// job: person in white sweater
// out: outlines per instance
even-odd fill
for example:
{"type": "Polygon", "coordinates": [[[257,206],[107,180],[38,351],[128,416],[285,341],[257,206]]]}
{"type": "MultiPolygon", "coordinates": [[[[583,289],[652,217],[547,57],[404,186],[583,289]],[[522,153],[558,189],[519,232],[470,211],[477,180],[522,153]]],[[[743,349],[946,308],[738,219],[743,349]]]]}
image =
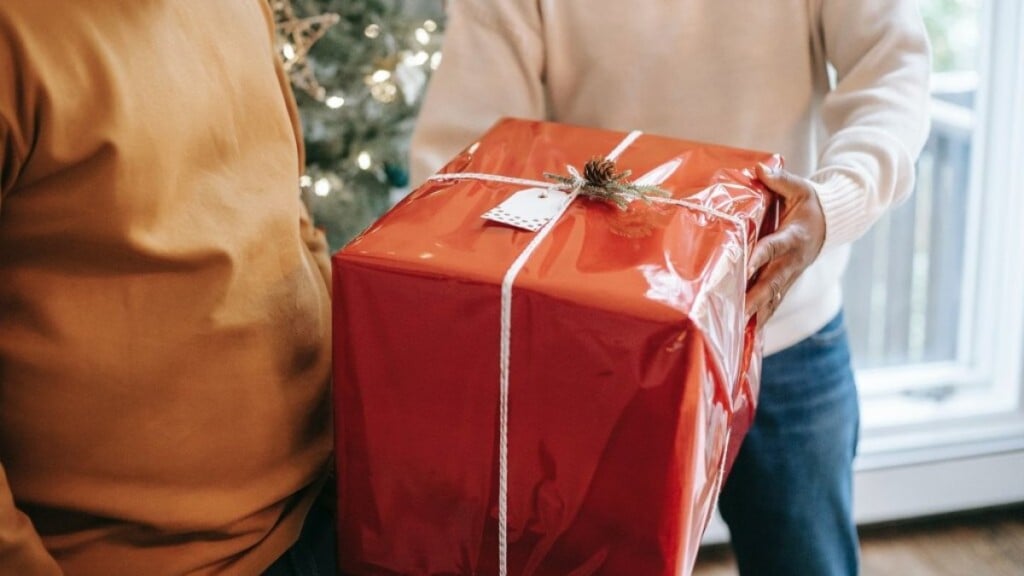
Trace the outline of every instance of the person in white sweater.
{"type": "Polygon", "coordinates": [[[788,168],[773,174],[760,169],[760,178],[783,198],[783,219],[777,232],[761,240],[752,256],[747,311],[767,321],[759,412],[720,499],[742,575],[850,575],[858,572],[858,547],[851,506],[852,462],[856,448],[859,412],[841,310],[841,278],[852,242],[913,189],[915,162],[928,134],[930,49],[916,0],[451,0],[443,61],[430,86],[412,142],[413,181],[422,181],[503,116],[543,119],[625,131],[635,130],[781,153],[788,168]]]}

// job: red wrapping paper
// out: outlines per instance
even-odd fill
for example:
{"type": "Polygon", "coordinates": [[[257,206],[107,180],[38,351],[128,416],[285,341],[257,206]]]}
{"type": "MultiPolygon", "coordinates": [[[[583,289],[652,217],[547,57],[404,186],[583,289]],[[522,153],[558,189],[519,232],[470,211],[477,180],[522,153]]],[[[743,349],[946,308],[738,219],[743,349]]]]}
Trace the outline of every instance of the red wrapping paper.
{"type": "MultiPolygon", "coordinates": [[[[743,318],[746,264],[755,240],[771,226],[772,199],[753,173],[757,162],[780,166],[775,155],[643,135],[620,156],[618,165],[638,176],[678,158],[682,164],[661,186],[673,195],[728,214],[725,218],[686,206],[634,201],[626,212],[606,203],[579,197],[567,210],[519,274],[512,291],[508,450],[508,574],[543,576],[631,575],[650,576],[689,574],[723,479],[753,418],[760,369],[760,332],[743,318]]],[[[342,573],[354,575],[498,575],[497,521],[500,287],[504,274],[534,235],[480,217],[523,186],[469,180],[427,182],[334,256],[335,402],[339,507],[339,556],[342,573]]],[[[531,121],[503,120],[446,166],[441,173],[473,172],[536,179],[608,153],[626,136],[622,133],[531,121]]]]}

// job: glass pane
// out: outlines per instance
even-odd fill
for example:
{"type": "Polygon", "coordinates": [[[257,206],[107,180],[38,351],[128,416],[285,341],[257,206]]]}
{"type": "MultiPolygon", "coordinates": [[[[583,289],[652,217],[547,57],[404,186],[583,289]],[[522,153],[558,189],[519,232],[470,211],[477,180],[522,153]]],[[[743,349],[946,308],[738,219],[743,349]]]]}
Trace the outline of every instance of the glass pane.
{"type": "Polygon", "coordinates": [[[933,46],[934,66],[932,85],[932,131],[917,167],[917,185],[914,195],[876,224],[872,231],[856,243],[844,283],[845,301],[855,365],[860,369],[924,362],[952,360],[956,359],[964,265],[964,245],[976,90],[978,85],[978,61],[980,22],[980,0],[922,0],[920,4],[933,46]]]}

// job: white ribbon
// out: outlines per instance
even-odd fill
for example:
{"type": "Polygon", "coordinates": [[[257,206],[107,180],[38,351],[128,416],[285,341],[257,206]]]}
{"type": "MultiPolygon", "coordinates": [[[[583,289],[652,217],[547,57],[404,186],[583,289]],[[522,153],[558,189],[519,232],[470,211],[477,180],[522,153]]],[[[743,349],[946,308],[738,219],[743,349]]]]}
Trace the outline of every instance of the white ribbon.
{"type": "MultiPolygon", "coordinates": [[[[428,181],[476,180],[556,190],[565,190],[571,192],[559,210],[537,233],[508,269],[503,279],[501,289],[499,439],[499,491],[498,498],[499,576],[507,576],[508,571],[507,562],[508,540],[507,528],[508,494],[508,411],[511,331],[512,289],[515,280],[527,262],[580,193],[580,187],[542,181],[482,173],[450,173],[431,176],[428,181]]],[[[654,197],[651,201],[682,206],[741,225],[743,220],[735,216],[692,201],[654,197]]],[[[642,131],[632,131],[605,158],[614,161],[642,135],[642,131]]],[[[567,170],[575,177],[579,177],[578,171],[570,165],[567,170]]]]}
{"type": "MultiPolygon", "coordinates": [[[[461,172],[457,173],[439,174],[429,177],[427,181],[444,181],[473,180],[500,183],[535,188],[540,188],[552,190],[562,190],[575,192],[576,188],[572,186],[548,181],[537,180],[482,173],[461,172]]],[[[726,212],[690,200],[658,197],[648,197],[649,202],[662,203],[681,206],[738,224],[743,221],[739,218],[726,212]]],[[[579,175],[578,171],[575,167],[567,166],[567,170],[575,177],[579,175]]],[[[559,212],[557,217],[553,217],[549,223],[556,222],[564,212],[559,212]]],[[[643,183],[640,178],[634,183],[643,183]]],[[[571,194],[575,200],[576,194],[571,194]]],[[[571,204],[567,199],[566,205],[571,204]]],[[[612,158],[611,153],[607,158],[612,158]]]]}

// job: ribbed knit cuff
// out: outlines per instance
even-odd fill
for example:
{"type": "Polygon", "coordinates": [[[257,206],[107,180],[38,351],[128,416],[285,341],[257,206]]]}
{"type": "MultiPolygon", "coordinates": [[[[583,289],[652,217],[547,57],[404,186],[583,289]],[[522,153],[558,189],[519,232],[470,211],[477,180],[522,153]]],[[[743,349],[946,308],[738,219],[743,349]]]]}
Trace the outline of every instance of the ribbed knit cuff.
{"type": "Polygon", "coordinates": [[[814,185],[825,217],[826,227],[826,235],[822,251],[837,246],[850,243],[857,239],[865,230],[868,218],[864,208],[863,186],[846,174],[832,169],[814,174],[810,179],[814,185]]]}

